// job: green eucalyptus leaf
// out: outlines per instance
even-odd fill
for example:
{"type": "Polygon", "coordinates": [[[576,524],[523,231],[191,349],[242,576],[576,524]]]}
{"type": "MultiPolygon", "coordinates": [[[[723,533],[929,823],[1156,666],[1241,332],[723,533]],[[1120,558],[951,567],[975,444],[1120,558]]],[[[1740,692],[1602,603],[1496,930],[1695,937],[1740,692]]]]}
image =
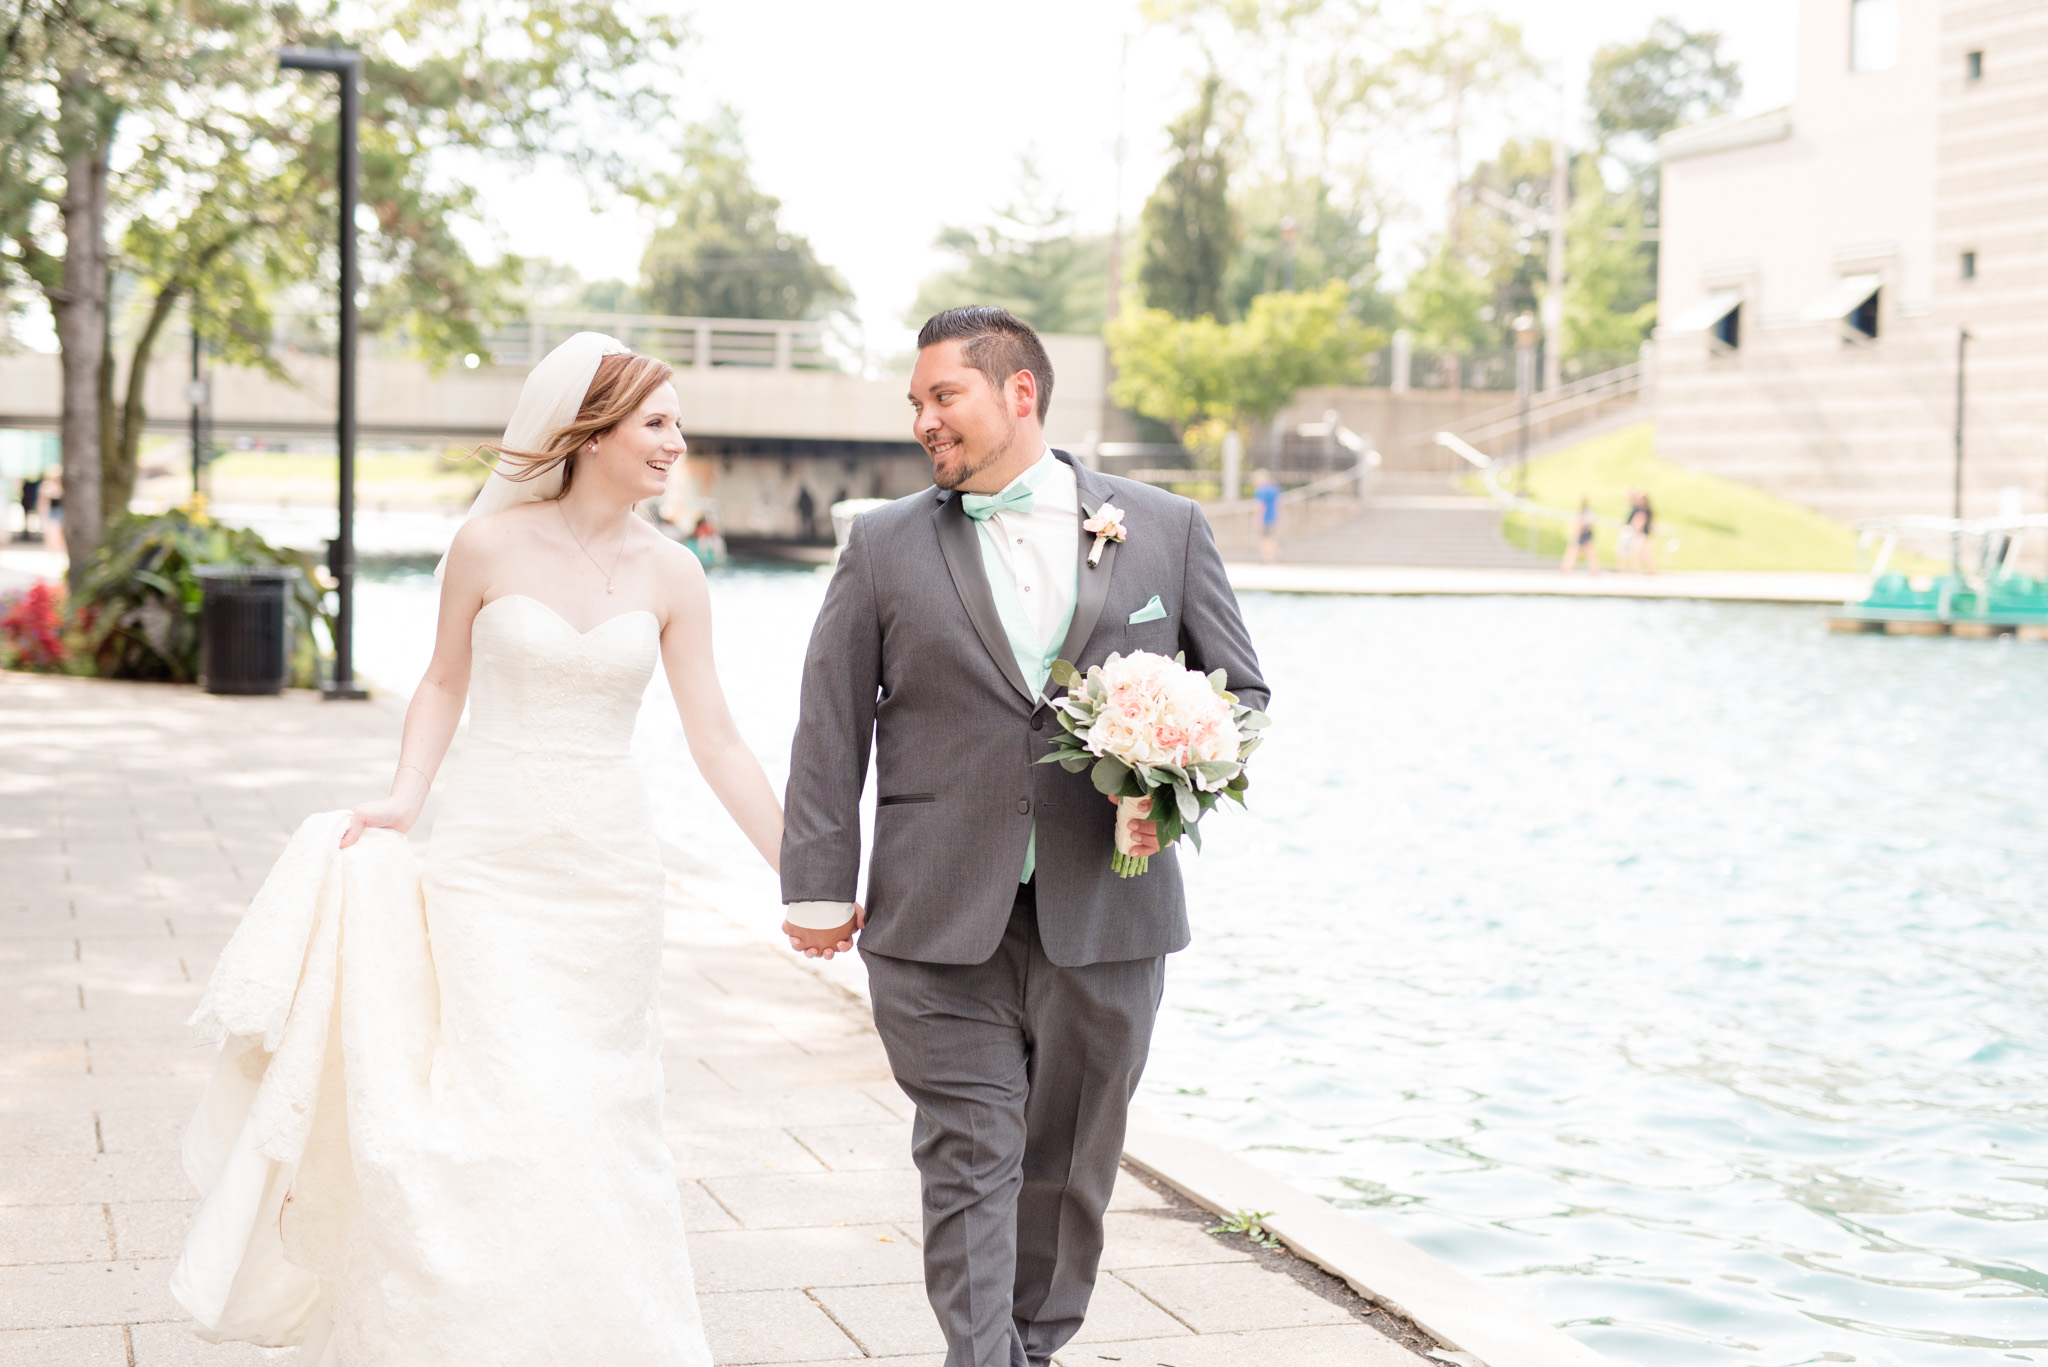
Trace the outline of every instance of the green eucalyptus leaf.
{"type": "Polygon", "coordinates": [[[1123,762],[1105,755],[1096,761],[1091,772],[1091,782],[1098,791],[1111,796],[1118,796],[1125,787],[1130,771],[1123,762]]]}

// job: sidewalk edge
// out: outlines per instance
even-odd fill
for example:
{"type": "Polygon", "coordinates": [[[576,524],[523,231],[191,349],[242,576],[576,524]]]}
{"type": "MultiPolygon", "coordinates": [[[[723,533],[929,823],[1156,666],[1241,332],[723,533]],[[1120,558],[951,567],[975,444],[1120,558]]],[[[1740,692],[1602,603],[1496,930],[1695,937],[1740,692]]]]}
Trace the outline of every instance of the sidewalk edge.
{"type": "Polygon", "coordinates": [[[1221,1217],[1244,1211],[1272,1212],[1262,1223],[1292,1251],[1346,1281],[1358,1294],[1399,1314],[1458,1351],[1473,1355],[1487,1367],[1613,1367],[1608,1359],[1445,1264],[1359,1216],[1348,1214],[1210,1143],[1170,1130],[1156,1115],[1134,1105],[1125,1144],[1125,1160],[1221,1217]]]}

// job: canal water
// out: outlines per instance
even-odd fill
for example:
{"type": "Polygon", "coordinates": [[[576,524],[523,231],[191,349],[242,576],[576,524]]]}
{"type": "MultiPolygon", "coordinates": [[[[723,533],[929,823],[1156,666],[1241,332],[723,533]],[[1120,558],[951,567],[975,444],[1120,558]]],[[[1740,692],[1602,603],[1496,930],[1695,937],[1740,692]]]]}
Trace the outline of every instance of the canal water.
{"type": "MultiPolygon", "coordinates": [[[[1827,635],[1816,610],[1567,599],[1399,599],[1247,595],[1243,606],[1276,694],[1272,736],[1255,761],[1251,811],[1213,818],[1207,852],[1188,862],[1195,946],[1175,959],[1143,1100],[1155,1110],[1391,1230],[1537,1311],[1622,1364],[2048,1363],[2048,742],[2048,645],[1827,635]]],[[[806,634],[825,585],[817,573],[742,569],[714,575],[718,661],[742,728],[781,783],[806,634]]],[[[721,879],[774,920],[774,884],[692,771],[671,706],[658,682],[639,733],[665,831],[697,877],[721,879]]],[[[359,666],[371,677],[408,689],[426,661],[432,582],[414,573],[364,585],[359,666]]]]}

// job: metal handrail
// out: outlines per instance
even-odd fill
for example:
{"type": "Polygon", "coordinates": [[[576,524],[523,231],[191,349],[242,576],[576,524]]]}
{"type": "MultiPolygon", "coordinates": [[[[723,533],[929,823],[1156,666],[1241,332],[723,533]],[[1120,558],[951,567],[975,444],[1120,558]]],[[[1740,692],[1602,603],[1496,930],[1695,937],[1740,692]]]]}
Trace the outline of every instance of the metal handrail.
{"type": "Polygon", "coordinates": [[[503,362],[533,364],[573,331],[607,332],[634,347],[696,369],[729,366],[784,370],[833,366],[824,349],[826,323],[792,320],[723,319],[706,317],[537,311],[489,334],[495,358],[503,362]]]}
{"type": "MultiPolygon", "coordinates": [[[[1562,387],[1530,406],[1526,420],[1533,425],[1640,390],[1645,370],[1639,362],[1562,387]]],[[[1468,441],[1485,441],[1517,431],[1523,420],[1518,403],[1481,411],[1463,424],[1468,441]]]]}
{"type": "MultiPolygon", "coordinates": [[[[1532,421],[1540,419],[1548,409],[1564,405],[1589,394],[1593,391],[1611,386],[1618,387],[1633,381],[1639,385],[1646,369],[1640,360],[1572,382],[1533,397],[1529,415],[1532,421]]],[[[1520,420],[1520,399],[1516,398],[1480,411],[1464,420],[1467,427],[1473,424],[1492,425],[1508,419],[1520,420]]]]}
{"type": "MultiPolygon", "coordinates": [[[[1279,501],[1283,506],[1305,502],[1334,494],[1348,486],[1354,493],[1380,463],[1378,452],[1368,450],[1358,465],[1283,492],[1279,501]]],[[[1251,498],[1204,505],[1204,511],[1213,516],[1251,511],[1259,507],[1259,499],[1251,498]]]]}

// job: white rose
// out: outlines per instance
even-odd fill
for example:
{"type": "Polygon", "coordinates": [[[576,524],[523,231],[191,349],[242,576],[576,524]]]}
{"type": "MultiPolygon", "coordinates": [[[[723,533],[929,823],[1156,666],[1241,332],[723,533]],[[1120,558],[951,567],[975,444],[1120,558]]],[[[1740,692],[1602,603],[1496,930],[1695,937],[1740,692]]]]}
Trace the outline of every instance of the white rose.
{"type": "Polygon", "coordinates": [[[1090,752],[1099,756],[1106,755],[1128,760],[1140,734],[1140,727],[1114,712],[1105,710],[1089,729],[1087,747],[1090,752]]]}

